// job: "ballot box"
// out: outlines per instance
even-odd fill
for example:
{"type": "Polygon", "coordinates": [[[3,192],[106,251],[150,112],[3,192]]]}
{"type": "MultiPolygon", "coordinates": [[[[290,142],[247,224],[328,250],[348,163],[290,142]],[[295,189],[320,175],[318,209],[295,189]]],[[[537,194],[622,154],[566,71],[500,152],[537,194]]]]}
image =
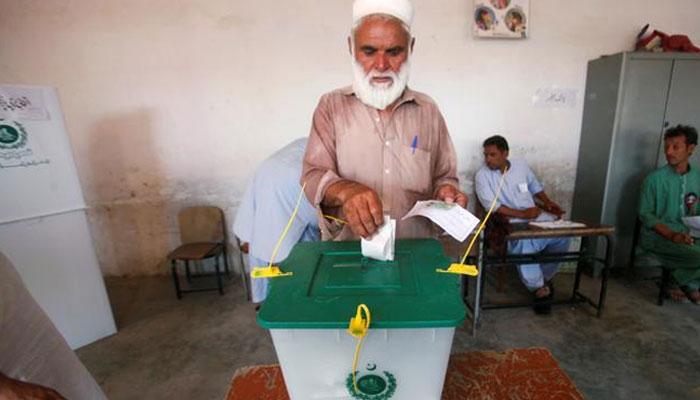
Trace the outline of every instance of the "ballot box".
{"type": "Polygon", "coordinates": [[[466,309],[460,297],[460,279],[459,275],[436,273],[436,268],[446,268],[450,263],[438,241],[433,239],[405,239],[396,241],[394,261],[378,261],[362,257],[359,242],[332,242],[298,243],[280,268],[294,275],[272,279],[269,296],[258,313],[258,323],[270,331],[291,400],[334,399],[363,399],[368,400],[403,399],[440,400],[455,329],[466,318],[466,309]],[[370,324],[360,348],[354,380],[352,372],[358,339],[348,332],[350,319],[355,316],[359,304],[365,304],[370,312],[370,324]]]}

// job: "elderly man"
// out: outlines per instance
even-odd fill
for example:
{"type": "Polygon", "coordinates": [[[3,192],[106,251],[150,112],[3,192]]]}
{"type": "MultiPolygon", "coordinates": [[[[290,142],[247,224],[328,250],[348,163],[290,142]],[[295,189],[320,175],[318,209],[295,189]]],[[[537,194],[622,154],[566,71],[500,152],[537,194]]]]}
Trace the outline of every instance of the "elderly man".
{"type": "Polygon", "coordinates": [[[323,239],[345,240],[371,236],[383,223],[385,214],[397,220],[397,237],[428,237],[436,233],[431,222],[422,218],[400,219],[418,200],[437,199],[466,206],[467,197],[458,190],[455,152],[443,118],[433,100],[426,95],[407,88],[411,55],[415,42],[410,30],[414,10],[408,0],[356,0],[353,6],[354,26],[348,39],[354,75],[354,85],[327,93],[321,99],[315,111],[309,141],[305,155],[302,179],[306,184],[306,194],[311,203],[324,213],[345,220],[348,224],[322,219],[320,225],[323,239]]]}
{"type": "MultiPolygon", "coordinates": [[[[267,266],[274,249],[295,208],[301,189],[299,182],[303,154],[307,142],[307,138],[300,138],[287,145],[269,157],[258,167],[238,209],[233,228],[237,236],[244,242],[243,247],[247,254],[250,268],[267,266]]],[[[301,241],[317,241],[320,237],[317,220],[317,212],[303,197],[297,214],[280,246],[274,262],[279,262],[286,258],[295,244],[301,241]]],[[[251,299],[253,303],[261,303],[268,295],[268,278],[256,278],[251,281],[251,299]]]]}
{"type": "Polygon", "coordinates": [[[667,130],[664,135],[664,147],[667,165],[651,173],[643,182],[639,208],[639,216],[643,226],[640,237],[640,247],[661,259],[663,265],[672,270],[671,274],[673,287],[665,289],[669,297],[676,301],[684,301],[686,297],[696,304],[700,304],[700,245],[688,234],[689,230],[683,223],[682,218],[700,215],[700,208],[697,203],[700,192],[700,171],[697,166],[690,164],[689,160],[697,145],[698,135],[694,127],[679,125],[667,130]]]}
{"type": "MultiPolygon", "coordinates": [[[[543,187],[526,163],[518,160],[508,161],[509,147],[505,138],[497,135],[485,140],[483,144],[485,164],[476,174],[475,181],[477,197],[484,208],[489,208],[497,192],[499,183],[504,172],[506,174],[500,195],[494,206],[494,212],[507,218],[512,222],[524,222],[532,220],[552,220],[563,215],[563,210],[546,195],[543,187]],[[536,206],[536,199],[541,204],[536,206]]],[[[559,263],[549,263],[545,264],[524,264],[517,267],[522,282],[535,296],[535,311],[539,314],[549,313],[550,308],[547,302],[551,297],[553,288],[550,281],[559,268],[559,263]]],[[[508,241],[507,250],[509,254],[529,254],[542,252],[559,253],[568,251],[569,238],[549,238],[545,239],[527,239],[508,241]]]]}

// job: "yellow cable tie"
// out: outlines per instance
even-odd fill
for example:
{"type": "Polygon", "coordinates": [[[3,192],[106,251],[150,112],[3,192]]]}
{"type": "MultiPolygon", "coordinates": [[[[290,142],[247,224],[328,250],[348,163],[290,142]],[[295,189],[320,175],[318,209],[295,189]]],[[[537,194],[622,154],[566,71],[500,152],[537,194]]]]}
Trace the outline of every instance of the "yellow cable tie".
{"type": "Polygon", "coordinates": [[[452,263],[447,270],[439,268],[435,272],[442,273],[462,274],[464,275],[477,276],[479,272],[475,265],[466,265],[465,262],[467,257],[470,252],[472,247],[485,225],[491,214],[500,195],[502,187],[508,168],[507,166],[506,166],[501,177],[496,195],[494,198],[486,215],[472,239],[460,263],[452,263]]]}
{"type": "Polygon", "coordinates": [[[364,338],[370,326],[371,320],[371,315],[368,307],[364,304],[358,305],[355,317],[351,318],[348,331],[353,337],[359,338],[356,348],[352,370],[353,380],[354,392],[359,393],[356,381],[356,372],[360,349],[364,338]],[[362,311],[364,311],[366,318],[362,318],[362,311]]]}
{"type": "Polygon", "coordinates": [[[323,217],[337,222],[343,224],[347,224],[347,222],[343,220],[329,215],[318,213],[317,214],[317,215],[323,217]]]}
{"type": "Polygon", "coordinates": [[[279,267],[275,266],[270,266],[266,267],[254,267],[250,274],[251,278],[273,278],[293,275],[293,272],[287,272],[285,273],[281,271],[279,267]]]}
{"type": "Polygon", "coordinates": [[[268,265],[267,267],[254,267],[250,273],[251,278],[273,278],[293,275],[292,272],[283,273],[278,267],[272,265],[281,244],[297,214],[299,208],[306,184],[307,183],[303,183],[295,208],[281,236],[274,249],[268,265]]]}

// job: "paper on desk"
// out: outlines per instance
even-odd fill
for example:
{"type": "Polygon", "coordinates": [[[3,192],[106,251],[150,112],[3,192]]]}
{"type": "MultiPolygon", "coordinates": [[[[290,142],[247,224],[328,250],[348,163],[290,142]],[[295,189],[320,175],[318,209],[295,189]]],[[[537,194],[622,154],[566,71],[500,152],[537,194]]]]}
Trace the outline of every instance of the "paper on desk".
{"type": "Polygon", "coordinates": [[[582,223],[569,221],[565,220],[556,220],[554,221],[539,221],[529,222],[529,225],[545,229],[551,229],[572,228],[579,228],[587,226],[582,223]]]}
{"type": "Polygon", "coordinates": [[[700,216],[694,216],[690,217],[682,217],[682,221],[685,226],[689,228],[689,232],[690,236],[695,237],[700,237],[700,216]]]}
{"type": "Polygon", "coordinates": [[[480,221],[471,213],[457,204],[434,200],[429,200],[425,201],[418,201],[414,206],[401,220],[416,216],[423,216],[428,218],[442,228],[450,235],[460,242],[464,241],[480,221]]]}
{"type": "Polygon", "coordinates": [[[392,219],[386,214],[384,217],[384,223],[373,236],[372,236],[367,240],[361,237],[361,250],[363,256],[383,261],[393,261],[394,257],[394,252],[396,220],[392,219]]]}

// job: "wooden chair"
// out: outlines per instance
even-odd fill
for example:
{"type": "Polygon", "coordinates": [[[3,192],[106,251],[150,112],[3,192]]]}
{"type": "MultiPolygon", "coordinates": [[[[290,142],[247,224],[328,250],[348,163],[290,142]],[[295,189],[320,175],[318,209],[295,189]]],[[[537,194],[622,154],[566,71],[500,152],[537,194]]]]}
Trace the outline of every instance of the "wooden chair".
{"type": "Polygon", "coordinates": [[[223,256],[226,277],[229,275],[227,245],[223,212],[219,207],[202,206],[198,207],[189,207],[181,210],[178,216],[178,222],[180,233],[181,245],[166,256],[171,262],[171,269],[177,298],[181,299],[183,293],[201,291],[218,290],[220,295],[223,295],[223,286],[219,261],[219,255],[223,256]],[[197,288],[185,290],[181,289],[177,271],[178,261],[184,261],[185,275],[187,282],[191,283],[193,278],[213,275],[209,273],[191,274],[189,261],[199,261],[214,258],[217,287],[197,288]]]}
{"type": "MultiPolygon", "coordinates": [[[[485,251],[490,251],[504,255],[507,250],[507,243],[502,243],[498,248],[494,248],[497,246],[492,246],[492,230],[496,224],[493,223],[495,219],[501,218],[501,225],[508,219],[504,217],[500,217],[494,212],[491,216],[485,227],[484,234],[485,245],[484,248],[485,251]]],[[[506,269],[510,266],[505,264],[499,264],[492,267],[497,276],[497,293],[502,294],[504,291],[506,276],[506,269]]],[[[476,200],[475,210],[475,214],[481,221],[486,215],[486,210],[475,196],[476,200]]]]}

